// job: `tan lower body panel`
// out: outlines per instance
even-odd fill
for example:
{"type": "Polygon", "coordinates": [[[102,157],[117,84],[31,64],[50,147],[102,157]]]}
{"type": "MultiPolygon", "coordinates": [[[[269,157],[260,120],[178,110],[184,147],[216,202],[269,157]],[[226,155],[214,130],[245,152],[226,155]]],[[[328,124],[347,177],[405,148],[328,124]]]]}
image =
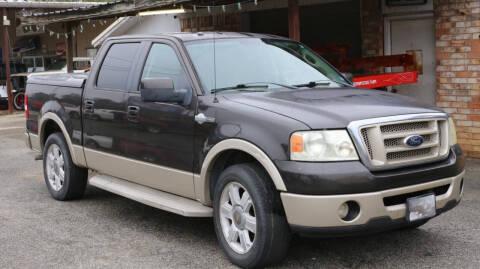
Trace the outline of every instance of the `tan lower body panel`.
{"type": "Polygon", "coordinates": [[[72,145],[72,150],[74,151],[70,154],[75,157],[72,159],[76,160],[76,163],[74,163],[78,166],[85,167],[87,166],[86,161],[84,155],[83,147],[78,145],[72,145]]]}
{"type": "Polygon", "coordinates": [[[195,198],[193,177],[193,173],[186,172],[179,170],[161,166],[115,155],[97,151],[85,148],[84,150],[87,163],[89,168],[104,174],[127,180],[138,184],[193,199],[195,198]]]}
{"type": "MultiPolygon", "coordinates": [[[[86,164],[83,151],[83,147],[78,145],[72,145],[68,147],[72,149],[72,152],[70,152],[72,157],[72,161],[77,165],[82,167],[86,167],[86,164]]],[[[26,143],[27,147],[33,150],[40,152],[42,152],[42,145],[41,145],[39,136],[28,132],[26,132],[25,135],[26,143]]]]}
{"type": "Polygon", "coordinates": [[[212,208],[203,205],[199,202],[186,198],[160,191],[147,187],[124,180],[100,174],[95,174],[89,179],[89,183],[94,186],[108,191],[148,205],[156,208],[189,217],[210,217],[214,214],[212,208]]]}
{"type": "Polygon", "coordinates": [[[25,135],[27,146],[28,147],[33,150],[37,151],[41,151],[40,140],[38,135],[33,134],[26,132],[25,135]]]}
{"type": "Polygon", "coordinates": [[[281,193],[281,198],[289,224],[293,225],[313,227],[329,227],[359,225],[367,223],[370,219],[386,216],[395,219],[404,218],[406,214],[406,204],[401,204],[386,207],[382,198],[425,190],[450,184],[450,186],[446,193],[436,196],[436,208],[442,208],[450,201],[454,200],[458,201],[461,197],[460,188],[460,183],[465,173],[463,172],[457,176],[443,179],[421,184],[375,192],[358,194],[338,195],[326,195],[318,196],[281,193]],[[358,216],[351,221],[344,221],[338,215],[338,209],[343,202],[354,201],[358,203],[360,207],[360,212],[358,216]]]}

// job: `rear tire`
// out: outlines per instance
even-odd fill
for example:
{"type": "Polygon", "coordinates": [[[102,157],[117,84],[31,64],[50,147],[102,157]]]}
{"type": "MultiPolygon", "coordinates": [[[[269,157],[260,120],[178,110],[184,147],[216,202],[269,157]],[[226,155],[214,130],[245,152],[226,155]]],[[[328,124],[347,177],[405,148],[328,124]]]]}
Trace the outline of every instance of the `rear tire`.
{"type": "Polygon", "coordinates": [[[18,92],[14,97],[13,104],[15,109],[20,111],[24,110],[24,103],[25,93],[23,92],[18,92]]]}
{"type": "Polygon", "coordinates": [[[215,186],[213,203],[214,211],[214,225],[216,234],[220,244],[230,261],[240,267],[249,268],[260,267],[277,263],[284,259],[288,253],[291,237],[290,229],[285,217],[279,194],[276,190],[271,180],[263,169],[257,165],[250,164],[239,164],[231,166],[222,172],[215,186]]]}
{"type": "Polygon", "coordinates": [[[87,169],[81,168],[75,165],[72,160],[70,152],[64,137],[61,133],[54,133],[48,137],[43,150],[43,162],[44,176],[47,187],[51,195],[54,199],[63,201],[80,198],[83,196],[86,186],[88,173],[87,169]]]}

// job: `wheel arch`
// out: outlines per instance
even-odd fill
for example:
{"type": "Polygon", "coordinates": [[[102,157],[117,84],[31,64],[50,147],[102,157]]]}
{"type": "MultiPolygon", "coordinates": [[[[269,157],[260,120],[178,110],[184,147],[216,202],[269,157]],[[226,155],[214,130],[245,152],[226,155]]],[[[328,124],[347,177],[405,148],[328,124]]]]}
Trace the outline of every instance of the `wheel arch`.
{"type": "Polygon", "coordinates": [[[278,170],[273,162],[264,151],[252,143],[241,139],[227,139],[218,143],[210,149],[203,162],[200,175],[195,175],[195,189],[197,200],[205,204],[211,205],[211,181],[214,176],[212,173],[215,166],[226,153],[234,151],[236,152],[240,152],[249,156],[263,167],[270,177],[274,184],[276,189],[280,191],[286,191],[286,187],[278,170]]]}
{"type": "Polygon", "coordinates": [[[46,141],[49,135],[52,133],[50,129],[53,125],[53,129],[60,131],[63,135],[67,143],[73,163],[78,166],[85,167],[86,163],[85,158],[83,152],[83,147],[74,145],[73,144],[66,128],[63,122],[60,117],[52,112],[48,112],[41,116],[39,123],[39,134],[40,146],[42,153],[46,141]]]}

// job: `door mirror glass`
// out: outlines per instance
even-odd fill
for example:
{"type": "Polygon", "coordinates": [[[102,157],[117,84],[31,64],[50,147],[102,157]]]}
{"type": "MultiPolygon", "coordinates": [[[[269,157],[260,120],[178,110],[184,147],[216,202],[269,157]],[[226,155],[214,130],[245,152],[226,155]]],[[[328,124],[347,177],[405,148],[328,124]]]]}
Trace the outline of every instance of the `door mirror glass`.
{"type": "Polygon", "coordinates": [[[187,94],[187,90],[183,89],[179,90],[175,90],[173,80],[170,78],[145,78],[141,80],[141,97],[144,102],[156,102],[179,103],[183,103],[187,94]]]}

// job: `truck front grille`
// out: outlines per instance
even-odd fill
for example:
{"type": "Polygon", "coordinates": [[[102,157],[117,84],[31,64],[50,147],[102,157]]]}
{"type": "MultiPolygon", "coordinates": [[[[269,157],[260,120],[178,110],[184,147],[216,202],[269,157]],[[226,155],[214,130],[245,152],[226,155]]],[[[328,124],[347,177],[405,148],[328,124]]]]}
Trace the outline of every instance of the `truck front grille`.
{"type": "Polygon", "coordinates": [[[448,122],[446,118],[430,118],[426,119],[417,119],[389,122],[383,122],[359,126],[358,132],[365,154],[368,158],[369,166],[373,168],[383,168],[416,164],[422,162],[432,161],[446,156],[448,152],[448,122]],[[414,136],[422,136],[424,140],[422,144],[416,147],[408,146],[405,142],[407,137],[414,136]]]}

